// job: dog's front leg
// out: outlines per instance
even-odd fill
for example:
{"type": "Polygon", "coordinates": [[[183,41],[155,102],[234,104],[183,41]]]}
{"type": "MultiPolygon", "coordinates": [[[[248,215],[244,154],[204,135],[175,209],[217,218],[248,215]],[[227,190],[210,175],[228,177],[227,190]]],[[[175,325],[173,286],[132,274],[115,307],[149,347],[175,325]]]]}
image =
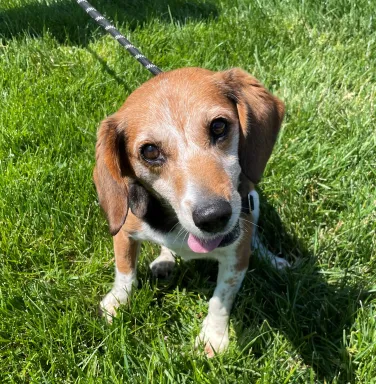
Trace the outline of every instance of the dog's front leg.
{"type": "Polygon", "coordinates": [[[241,254],[237,254],[229,255],[220,259],[219,263],[217,283],[213,296],[209,302],[208,314],[204,320],[201,332],[196,341],[196,345],[203,343],[205,352],[208,357],[213,357],[215,352],[217,353],[225,350],[228,346],[229,341],[228,330],[229,317],[233,302],[244,278],[248,266],[250,251],[248,245],[248,251],[241,254]]]}
{"type": "Polygon", "coordinates": [[[151,270],[154,277],[159,278],[165,278],[169,277],[172,272],[175,265],[175,257],[173,252],[166,247],[162,246],[160,255],[152,262],[151,262],[149,266],[151,270]]]}
{"type": "Polygon", "coordinates": [[[121,230],[113,238],[115,258],[115,281],[112,289],[103,299],[100,304],[100,308],[103,314],[109,322],[112,322],[112,318],[116,315],[117,308],[122,304],[126,303],[131,292],[133,285],[137,285],[136,271],[137,259],[140,247],[138,242],[128,236],[127,232],[121,230]]]}

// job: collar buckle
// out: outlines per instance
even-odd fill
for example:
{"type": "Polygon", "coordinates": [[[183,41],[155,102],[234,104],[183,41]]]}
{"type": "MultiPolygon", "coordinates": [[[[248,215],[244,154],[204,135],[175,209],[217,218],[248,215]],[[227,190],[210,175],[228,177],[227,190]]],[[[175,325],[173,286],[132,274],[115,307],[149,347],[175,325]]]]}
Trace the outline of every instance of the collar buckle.
{"type": "Polygon", "coordinates": [[[255,207],[254,204],[254,200],[252,194],[250,193],[252,193],[251,191],[248,195],[248,204],[249,210],[250,212],[254,211],[255,207]]]}
{"type": "Polygon", "coordinates": [[[246,214],[249,214],[254,211],[255,208],[254,199],[252,195],[252,192],[250,192],[246,197],[242,198],[242,206],[241,211],[246,214]]]}

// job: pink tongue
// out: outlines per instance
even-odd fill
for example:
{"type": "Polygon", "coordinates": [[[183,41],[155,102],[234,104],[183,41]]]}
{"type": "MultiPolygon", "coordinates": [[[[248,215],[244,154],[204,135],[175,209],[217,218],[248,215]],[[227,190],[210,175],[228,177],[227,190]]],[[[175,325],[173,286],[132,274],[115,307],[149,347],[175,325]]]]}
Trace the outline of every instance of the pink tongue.
{"type": "Polygon", "coordinates": [[[207,253],[213,250],[218,247],[223,238],[223,236],[221,236],[213,240],[207,240],[205,241],[198,238],[191,234],[190,234],[188,238],[188,245],[191,250],[197,253],[207,253]]]}

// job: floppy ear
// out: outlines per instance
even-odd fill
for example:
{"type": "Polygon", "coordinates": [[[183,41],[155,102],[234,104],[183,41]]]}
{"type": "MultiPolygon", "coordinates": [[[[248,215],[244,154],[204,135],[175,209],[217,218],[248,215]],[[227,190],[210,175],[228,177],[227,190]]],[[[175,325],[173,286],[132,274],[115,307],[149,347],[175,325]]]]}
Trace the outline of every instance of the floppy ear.
{"type": "Polygon", "coordinates": [[[284,106],[283,102],[273,95],[255,78],[239,68],[235,68],[230,70],[218,73],[223,76],[219,86],[225,87],[226,95],[236,103],[239,119],[240,126],[239,145],[239,160],[242,171],[251,182],[258,183],[261,178],[277,138],[278,133],[284,116],[284,106]]]}
{"type": "Polygon", "coordinates": [[[106,215],[109,225],[110,232],[113,236],[117,234],[123,225],[126,219],[128,211],[128,189],[125,177],[130,169],[126,152],[125,132],[119,126],[115,117],[113,115],[102,122],[97,134],[96,155],[96,165],[94,169],[94,180],[96,187],[100,204],[106,215]]]}

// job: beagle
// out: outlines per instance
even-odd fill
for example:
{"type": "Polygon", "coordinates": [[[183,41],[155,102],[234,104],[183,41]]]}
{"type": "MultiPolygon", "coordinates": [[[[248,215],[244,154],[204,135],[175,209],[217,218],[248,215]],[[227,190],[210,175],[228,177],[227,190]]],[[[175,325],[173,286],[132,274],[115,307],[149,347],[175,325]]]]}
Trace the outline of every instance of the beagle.
{"type": "Polygon", "coordinates": [[[253,187],[260,179],[273,148],[284,114],[284,104],[264,88],[262,84],[249,74],[237,68],[221,72],[215,72],[198,68],[185,68],[159,74],[135,90],[117,112],[102,122],[98,132],[94,178],[100,204],[106,215],[113,238],[116,267],[114,287],[99,304],[102,311],[110,322],[120,304],[126,303],[133,287],[137,284],[136,269],[140,243],[145,240],[161,245],[161,255],[149,265],[155,276],[166,276],[173,269],[175,253],[187,260],[206,258],[217,260],[219,264],[217,285],[209,304],[208,312],[197,340],[197,345],[203,344],[205,353],[210,357],[226,349],[229,343],[228,324],[230,311],[247,269],[251,251],[251,242],[279,267],[287,266],[287,262],[269,253],[261,244],[254,231],[259,213],[258,195],[253,187]],[[254,209],[251,213],[247,201],[252,196],[254,201],[254,209]]]}

